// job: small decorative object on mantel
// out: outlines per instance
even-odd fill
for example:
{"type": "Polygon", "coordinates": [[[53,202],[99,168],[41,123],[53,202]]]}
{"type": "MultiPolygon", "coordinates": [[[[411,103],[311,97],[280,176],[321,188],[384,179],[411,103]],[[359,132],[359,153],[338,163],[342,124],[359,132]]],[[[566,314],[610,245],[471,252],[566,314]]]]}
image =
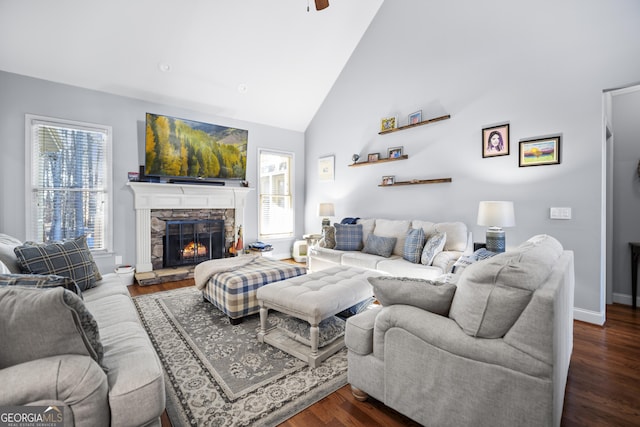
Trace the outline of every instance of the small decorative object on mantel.
{"type": "Polygon", "coordinates": [[[395,176],[383,176],[382,179],[382,185],[386,186],[387,185],[393,185],[395,182],[395,176]]]}
{"type": "Polygon", "coordinates": [[[482,156],[483,158],[509,155],[509,149],[510,145],[509,140],[509,124],[501,124],[503,125],[494,126],[482,129],[482,156]]]}
{"type": "Polygon", "coordinates": [[[392,147],[388,149],[388,157],[389,159],[398,158],[402,157],[403,153],[403,147],[392,147]]]}
{"type": "Polygon", "coordinates": [[[420,110],[413,113],[408,116],[408,124],[411,125],[420,123],[422,120],[422,110],[420,110]]]}
{"type": "Polygon", "coordinates": [[[521,140],[519,144],[519,167],[560,164],[560,148],[561,136],[554,136],[556,137],[551,137],[529,140],[521,140]]]}
{"type": "Polygon", "coordinates": [[[249,182],[245,180],[244,180],[242,181],[241,182],[241,186],[244,187],[249,187],[249,182]]]}
{"type": "Polygon", "coordinates": [[[387,117],[389,118],[385,118],[381,119],[381,131],[387,131],[392,129],[396,129],[398,127],[397,118],[398,117],[387,117]]]}
{"type": "Polygon", "coordinates": [[[139,176],[140,178],[139,172],[128,172],[128,179],[129,181],[133,181],[135,182],[139,181],[139,176]]]}
{"type": "Polygon", "coordinates": [[[352,160],[354,164],[357,163],[360,157],[360,155],[358,154],[353,154],[352,156],[352,160]]]}

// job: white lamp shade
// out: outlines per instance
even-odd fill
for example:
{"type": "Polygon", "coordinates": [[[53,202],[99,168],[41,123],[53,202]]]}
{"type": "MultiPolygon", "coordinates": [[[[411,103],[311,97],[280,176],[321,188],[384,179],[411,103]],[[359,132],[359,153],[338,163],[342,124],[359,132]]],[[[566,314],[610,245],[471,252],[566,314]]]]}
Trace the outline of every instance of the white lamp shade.
{"type": "Polygon", "coordinates": [[[332,203],[320,203],[318,209],[318,216],[325,217],[331,217],[335,216],[334,204],[332,203]]]}
{"type": "Polygon", "coordinates": [[[515,218],[513,201],[481,201],[479,205],[477,224],[482,226],[497,227],[511,227],[515,226],[515,218]]]}

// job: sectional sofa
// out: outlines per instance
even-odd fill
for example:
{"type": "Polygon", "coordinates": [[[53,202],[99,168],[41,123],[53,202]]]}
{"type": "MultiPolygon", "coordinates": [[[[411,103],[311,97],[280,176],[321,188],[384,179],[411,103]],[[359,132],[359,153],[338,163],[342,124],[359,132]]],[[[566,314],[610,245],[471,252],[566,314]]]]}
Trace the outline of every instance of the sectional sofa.
{"type": "Polygon", "coordinates": [[[379,218],[357,219],[354,224],[335,224],[323,229],[324,236],[317,245],[309,250],[309,270],[318,271],[338,265],[365,268],[379,271],[394,276],[401,276],[425,279],[433,279],[443,274],[450,272],[455,262],[464,254],[471,254],[473,250],[472,235],[463,222],[445,222],[437,223],[421,220],[397,220],[379,218]]]}

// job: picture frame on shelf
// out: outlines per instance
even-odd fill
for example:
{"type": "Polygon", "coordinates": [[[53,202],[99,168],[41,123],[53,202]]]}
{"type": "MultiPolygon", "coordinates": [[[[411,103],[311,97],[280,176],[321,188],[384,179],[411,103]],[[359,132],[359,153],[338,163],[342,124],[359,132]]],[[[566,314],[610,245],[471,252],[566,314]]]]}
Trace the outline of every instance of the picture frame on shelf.
{"type": "Polygon", "coordinates": [[[420,123],[422,120],[422,110],[419,110],[410,114],[408,117],[408,124],[411,125],[420,123]]]}
{"type": "Polygon", "coordinates": [[[379,161],[379,153],[369,153],[368,156],[367,161],[370,162],[375,162],[379,161]]]}
{"type": "Polygon", "coordinates": [[[388,158],[391,159],[399,158],[403,156],[403,147],[391,147],[389,148],[388,149],[388,158]]]}
{"type": "Polygon", "coordinates": [[[384,186],[391,185],[395,184],[395,176],[392,175],[382,176],[382,185],[384,186]]]}
{"type": "Polygon", "coordinates": [[[396,116],[391,117],[381,118],[381,131],[387,131],[398,128],[398,121],[396,116]]]}
{"type": "Polygon", "coordinates": [[[560,152],[561,148],[561,136],[554,136],[550,137],[540,138],[535,139],[523,140],[519,141],[519,167],[521,167],[560,164],[561,160],[560,152]]]}
{"type": "Polygon", "coordinates": [[[509,125],[508,123],[482,129],[482,157],[484,158],[508,155],[510,151],[509,132],[509,125]]]}
{"type": "Polygon", "coordinates": [[[318,163],[319,181],[333,181],[335,177],[334,171],[335,165],[335,156],[332,155],[328,156],[320,157],[318,163]]]}

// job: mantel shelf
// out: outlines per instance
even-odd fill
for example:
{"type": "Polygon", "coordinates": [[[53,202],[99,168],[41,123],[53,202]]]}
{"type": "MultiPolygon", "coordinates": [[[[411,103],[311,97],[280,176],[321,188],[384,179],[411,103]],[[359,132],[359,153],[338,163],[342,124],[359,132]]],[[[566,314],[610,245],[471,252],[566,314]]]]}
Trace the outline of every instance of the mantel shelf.
{"type": "Polygon", "coordinates": [[[437,179],[417,180],[395,182],[394,184],[386,184],[388,185],[380,184],[377,186],[381,187],[404,186],[408,185],[431,184],[443,183],[447,183],[452,182],[452,178],[441,178],[437,179]]]}
{"type": "Polygon", "coordinates": [[[425,125],[444,120],[450,119],[450,115],[445,115],[431,119],[426,120],[418,123],[410,124],[387,130],[381,131],[378,134],[382,135],[399,131],[407,129],[421,126],[425,125]]]}
{"type": "Polygon", "coordinates": [[[350,167],[369,165],[380,163],[395,161],[408,159],[408,155],[404,155],[394,158],[388,158],[380,159],[376,161],[373,161],[359,162],[348,165],[350,167]]]}

